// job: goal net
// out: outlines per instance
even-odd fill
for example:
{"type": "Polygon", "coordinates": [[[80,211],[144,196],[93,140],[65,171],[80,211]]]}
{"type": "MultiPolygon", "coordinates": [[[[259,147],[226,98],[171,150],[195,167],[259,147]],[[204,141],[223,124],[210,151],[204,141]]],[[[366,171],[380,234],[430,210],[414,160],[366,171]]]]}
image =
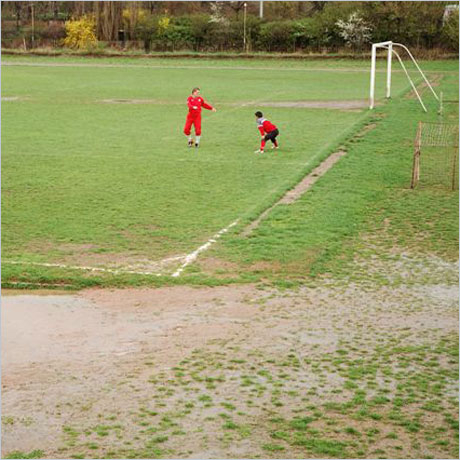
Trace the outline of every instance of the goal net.
{"type": "Polygon", "coordinates": [[[458,124],[452,123],[439,123],[419,122],[415,143],[412,175],[411,188],[420,187],[440,187],[454,190],[458,189],[459,171],[459,166],[458,162],[459,154],[459,128],[458,124]]]}

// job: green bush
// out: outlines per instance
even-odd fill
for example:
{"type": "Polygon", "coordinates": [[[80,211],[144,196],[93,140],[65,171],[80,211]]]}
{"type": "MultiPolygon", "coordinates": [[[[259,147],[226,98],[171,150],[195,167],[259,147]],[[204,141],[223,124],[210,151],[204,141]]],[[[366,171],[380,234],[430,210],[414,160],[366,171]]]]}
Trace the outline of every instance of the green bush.
{"type": "MultiPolygon", "coordinates": [[[[349,44],[355,49],[368,50],[367,41],[383,41],[389,39],[419,50],[438,48],[459,52],[458,11],[452,13],[447,21],[443,23],[444,2],[325,2],[324,6],[304,17],[293,10],[281,20],[271,21],[249,14],[246,19],[246,42],[248,51],[259,51],[294,52],[304,50],[334,52],[349,44]],[[344,24],[353,14],[362,18],[363,22],[372,26],[363,44],[344,36],[344,24]],[[286,19],[295,16],[299,19],[286,19]]],[[[229,17],[223,8],[207,13],[196,13],[177,17],[153,14],[147,9],[134,9],[130,7],[123,10],[123,26],[128,40],[142,41],[146,52],[154,49],[160,51],[191,50],[204,52],[209,51],[243,51],[244,25],[242,15],[229,17]]],[[[94,32],[86,16],[66,22],[67,35],[64,45],[76,48],[97,47],[94,32]]],[[[42,21],[35,21],[34,40],[59,40],[65,35],[61,21],[42,21]]],[[[5,21],[2,39],[11,42],[25,39],[27,43],[31,43],[31,30],[30,25],[15,28],[16,21],[5,21]]],[[[55,15],[47,11],[37,17],[49,19],[55,15]]],[[[64,17],[67,13],[59,12],[58,17],[64,17]]]]}
{"type": "Polygon", "coordinates": [[[215,23],[210,22],[210,16],[206,14],[196,14],[191,16],[190,17],[190,31],[193,48],[196,52],[205,49],[206,49],[206,45],[209,46],[214,32],[216,27],[215,23]]]}
{"type": "Polygon", "coordinates": [[[134,37],[135,39],[143,41],[144,47],[145,52],[150,52],[153,42],[156,36],[157,29],[158,23],[158,17],[151,15],[142,15],[139,20],[134,29],[134,37]]]}
{"type": "Polygon", "coordinates": [[[420,48],[430,48],[436,46],[445,46],[441,33],[445,2],[365,2],[360,6],[365,20],[373,25],[373,41],[378,42],[388,40],[405,44],[406,46],[420,48]]]}
{"type": "MultiPolygon", "coordinates": [[[[257,40],[260,35],[261,29],[263,23],[261,19],[255,16],[248,16],[246,23],[246,30],[248,45],[249,50],[253,49],[257,47],[257,40]]],[[[241,39],[243,38],[243,34],[241,31],[241,39]]]]}
{"type": "Polygon", "coordinates": [[[213,36],[215,25],[209,22],[209,15],[198,14],[185,17],[181,17],[173,19],[165,16],[158,16],[150,15],[146,16],[139,21],[135,29],[135,38],[143,41],[145,50],[147,53],[153,48],[160,50],[187,48],[191,48],[197,51],[205,49],[213,42],[213,36]]]}
{"type": "Polygon", "coordinates": [[[322,22],[320,20],[313,18],[306,18],[299,21],[294,21],[292,33],[293,33],[293,40],[295,47],[305,49],[307,48],[317,50],[323,47],[327,47],[331,40],[331,35],[328,28],[323,26],[322,22]]]}
{"type": "Polygon", "coordinates": [[[165,34],[163,38],[163,42],[167,49],[176,50],[191,47],[192,40],[192,36],[188,25],[180,24],[173,23],[168,29],[165,34]]]}
{"type": "Polygon", "coordinates": [[[294,21],[284,20],[286,21],[276,21],[263,24],[260,29],[259,42],[260,46],[268,51],[293,51],[295,43],[294,36],[294,21]]]}

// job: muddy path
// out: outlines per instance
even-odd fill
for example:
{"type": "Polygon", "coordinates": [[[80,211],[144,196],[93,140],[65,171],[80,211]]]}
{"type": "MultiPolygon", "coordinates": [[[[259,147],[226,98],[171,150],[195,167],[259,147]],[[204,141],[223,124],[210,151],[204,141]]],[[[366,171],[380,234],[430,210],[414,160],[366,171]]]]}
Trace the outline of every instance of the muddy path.
{"type": "Polygon", "coordinates": [[[130,290],[90,290],[69,296],[4,295],[2,311],[2,455],[39,450],[44,458],[267,458],[379,457],[383,451],[394,458],[426,457],[453,458],[451,431],[446,420],[458,413],[456,366],[448,348],[458,339],[458,287],[445,285],[383,288],[369,292],[356,286],[303,288],[295,291],[280,291],[248,285],[211,288],[182,287],[130,290]],[[449,439],[442,445],[429,441],[425,428],[412,431],[388,417],[391,404],[399,397],[400,386],[422,378],[437,384],[437,393],[419,393],[419,401],[402,407],[401,417],[428,429],[439,428],[449,439]],[[352,405],[361,390],[369,402],[378,398],[389,403],[373,406],[370,416],[355,416],[364,407],[352,405]],[[442,412],[420,411],[420,406],[435,402],[442,412]],[[430,369],[419,363],[436,359],[437,366],[430,369]]]}

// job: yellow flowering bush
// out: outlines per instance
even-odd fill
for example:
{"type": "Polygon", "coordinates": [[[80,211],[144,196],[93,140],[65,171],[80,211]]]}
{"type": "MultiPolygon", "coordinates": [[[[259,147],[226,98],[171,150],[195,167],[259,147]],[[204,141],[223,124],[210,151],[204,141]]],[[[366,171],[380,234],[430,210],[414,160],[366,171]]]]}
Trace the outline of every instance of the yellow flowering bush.
{"type": "Polygon", "coordinates": [[[93,16],[84,16],[77,20],[70,20],[65,22],[66,36],[64,40],[64,46],[71,48],[82,49],[86,49],[94,47],[97,45],[97,39],[95,33],[96,24],[93,16]]]}
{"type": "Polygon", "coordinates": [[[158,21],[158,35],[163,35],[167,30],[169,26],[170,22],[170,18],[165,16],[163,17],[161,17],[158,21]]]}

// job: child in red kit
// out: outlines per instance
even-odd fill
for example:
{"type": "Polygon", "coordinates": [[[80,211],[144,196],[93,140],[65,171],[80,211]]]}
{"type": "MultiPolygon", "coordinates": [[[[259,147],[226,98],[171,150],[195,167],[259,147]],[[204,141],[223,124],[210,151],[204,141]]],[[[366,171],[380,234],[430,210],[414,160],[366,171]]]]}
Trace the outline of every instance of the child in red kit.
{"type": "Polygon", "coordinates": [[[186,119],[186,123],[184,129],[184,133],[188,138],[188,146],[191,147],[193,146],[193,142],[191,132],[191,128],[194,124],[195,132],[195,147],[198,148],[199,146],[201,134],[201,111],[202,107],[208,110],[217,111],[211,105],[207,104],[203,98],[199,95],[200,89],[196,87],[192,91],[192,95],[188,97],[187,104],[189,112],[186,119]]]}
{"type": "Polygon", "coordinates": [[[262,137],[261,141],[261,145],[259,150],[255,151],[255,153],[264,153],[265,144],[269,139],[272,143],[272,149],[278,149],[279,147],[276,137],[279,135],[279,131],[275,125],[268,120],[263,117],[263,113],[258,110],[255,114],[257,126],[259,130],[262,137]]]}

